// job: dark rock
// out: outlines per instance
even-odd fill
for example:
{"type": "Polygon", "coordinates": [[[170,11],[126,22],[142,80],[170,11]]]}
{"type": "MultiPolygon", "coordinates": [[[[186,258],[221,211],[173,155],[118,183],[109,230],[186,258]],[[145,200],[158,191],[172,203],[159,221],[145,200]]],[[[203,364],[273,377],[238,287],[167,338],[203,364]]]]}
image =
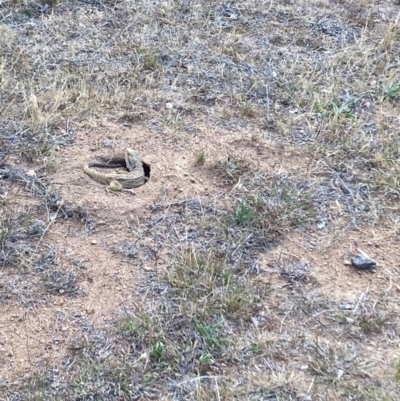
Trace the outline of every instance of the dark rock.
{"type": "Polygon", "coordinates": [[[376,266],[377,263],[373,260],[363,255],[359,254],[358,255],[352,256],[351,259],[353,265],[360,269],[369,269],[375,266],[376,266]]]}

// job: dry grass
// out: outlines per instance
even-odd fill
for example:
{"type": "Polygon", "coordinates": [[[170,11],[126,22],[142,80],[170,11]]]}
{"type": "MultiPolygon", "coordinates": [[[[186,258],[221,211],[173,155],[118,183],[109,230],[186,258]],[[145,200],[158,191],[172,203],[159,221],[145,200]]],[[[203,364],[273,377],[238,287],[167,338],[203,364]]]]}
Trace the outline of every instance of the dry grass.
{"type": "Polygon", "coordinates": [[[163,141],[186,144],[200,126],[258,133],[251,141],[255,148],[266,142],[293,150],[309,167],[304,175],[296,168],[274,174],[258,169],[237,155],[212,161],[202,147],[195,156],[197,164],[206,166],[232,192],[214,203],[195,198],[182,202],[150,205],[152,214],[132,223],[132,234],[113,250],[143,267],[149,260],[157,267],[140,282],[137,304],[124,312],[118,321],[105,322],[100,328],[81,322],[81,335],[74,340],[61,366],[48,367],[12,384],[0,382],[0,400],[111,400],[120,399],[211,400],[397,400],[399,392],[399,362],[394,345],[399,343],[398,270],[390,274],[396,282],[378,296],[370,296],[367,289],[356,305],[339,304],[324,291],[305,263],[284,255],[269,266],[280,284],[273,281],[271,272],[260,266],[260,253],[267,253],[289,233],[332,235],[339,229],[352,230],[360,227],[387,226],[398,236],[400,181],[399,109],[400,87],[398,9],[394,3],[365,1],[263,2],[248,0],[240,2],[130,1],[48,1],[42,2],[0,1],[0,247],[1,276],[8,285],[0,288],[0,305],[11,301],[27,309],[53,295],[79,297],[79,270],[62,272],[57,269],[57,250],[45,237],[57,218],[75,219],[78,228],[90,233],[95,223],[87,210],[70,204],[48,188],[40,174],[52,168],[58,149],[73,143],[77,125],[84,120],[107,118],[122,124],[140,124],[165,134],[163,141]],[[17,188],[35,195],[34,205],[22,210],[9,194],[17,188]],[[21,165],[35,166],[39,179],[27,174],[21,165]]]}

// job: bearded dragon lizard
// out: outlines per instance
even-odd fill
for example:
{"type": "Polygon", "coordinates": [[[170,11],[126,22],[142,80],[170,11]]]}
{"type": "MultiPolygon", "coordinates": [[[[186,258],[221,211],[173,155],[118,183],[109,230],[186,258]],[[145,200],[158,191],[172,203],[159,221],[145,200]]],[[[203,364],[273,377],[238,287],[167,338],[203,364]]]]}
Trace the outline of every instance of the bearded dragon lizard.
{"type": "Polygon", "coordinates": [[[134,149],[127,148],[125,152],[125,161],[119,161],[117,164],[113,163],[109,164],[97,163],[85,163],[83,168],[84,172],[99,183],[107,185],[106,190],[108,192],[122,191],[124,189],[133,192],[133,188],[138,187],[146,183],[149,178],[147,174],[144,173],[146,168],[148,172],[149,167],[140,157],[134,149]],[[123,167],[123,169],[116,170],[108,174],[105,174],[93,169],[93,167],[111,168],[116,167],[123,167]]]}

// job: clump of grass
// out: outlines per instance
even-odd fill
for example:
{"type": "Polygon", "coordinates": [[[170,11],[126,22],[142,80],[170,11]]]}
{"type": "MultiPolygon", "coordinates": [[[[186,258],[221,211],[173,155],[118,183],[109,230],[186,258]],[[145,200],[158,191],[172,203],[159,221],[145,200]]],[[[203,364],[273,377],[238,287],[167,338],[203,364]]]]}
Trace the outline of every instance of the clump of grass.
{"type": "Polygon", "coordinates": [[[382,95],[383,99],[387,99],[394,102],[398,100],[400,97],[400,82],[391,82],[386,85],[387,86],[382,86],[382,95]]]}
{"type": "Polygon", "coordinates": [[[313,110],[321,115],[322,118],[328,118],[337,119],[341,117],[348,119],[354,118],[354,109],[355,99],[352,98],[344,101],[339,100],[337,97],[331,99],[322,103],[316,100],[313,104],[313,110]]]}
{"type": "Polygon", "coordinates": [[[21,12],[29,18],[32,18],[33,14],[33,13],[32,9],[27,9],[29,8],[25,9],[21,12]]]}
{"type": "Polygon", "coordinates": [[[153,345],[151,350],[150,355],[152,357],[156,360],[158,361],[166,358],[165,355],[165,347],[163,342],[159,341],[153,345]]]}
{"type": "Polygon", "coordinates": [[[394,139],[393,135],[389,135],[386,139],[381,141],[381,145],[379,149],[376,149],[366,156],[366,159],[373,168],[374,186],[384,189],[384,195],[387,199],[391,199],[400,195],[400,183],[399,179],[400,167],[400,146],[394,139]]]}
{"type": "Polygon", "coordinates": [[[205,151],[204,150],[200,150],[196,155],[196,164],[201,165],[203,165],[205,163],[206,159],[205,151]]]}
{"type": "Polygon", "coordinates": [[[252,194],[247,196],[234,211],[235,222],[239,225],[248,226],[255,228],[264,228],[276,232],[281,232],[293,227],[297,227],[309,223],[316,214],[316,210],[313,202],[312,193],[312,189],[306,187],[305,183],[282,176],[275,176],[273,177],[259,177],[250,184],[249,182],[247,187],[252,187],[252,194]]]}
{"type": "Polygon", "coordinates": [[[256,117],[258,113],[257,110],[256,106],[251,102],[247,101],[245,101],[241,104],[240,109],[240,111],[242,116],[248,118],[252,118],[256,117]]]}
{"type": "Polygon", "coordinates": [[[79,287],[77,283],[77,278],[75,274],[71,272],[64,273],[56,270],[48,273],[43,279],[45,288],[50,294],[57,295],[63,295],[76,296],[78,295],[79,287]]]}
{"type": "Polygon", "coordinates": [[[357,321],[361,329],[366,333],[377,334],[382,333],[386,325],[388,324],[387,318],[388,317],[371,314],[365,314],[365,313],[358,316],[357,317],[357,321]]]}
{"type": "Polygon", "coordinates": [[[132,314],[128,314],[119,320],[117,324],[118,333],[126,338],[138,340],[143,348],[148,348],[159,342],[165,342],[165,340],[160,322],[157,316],[149,316],[145,310],[140,310],[139,313],[132,314]]]}
{"type": "Polygon", "coordinates": [[[220,255],[210,251],[210,252],[198,255],[192,252],[184,253],[180,259],[175,271],[171,272],[168,277],[168,281],[173,285],[173,292],[179,291],[183,297],[185,297],[196,305],[196,309],[202,310],[202,317],[206,319],[215,313],[226,313],[229,309],[230,313],[234,311],[233,305],[237,305],[236,312],[244,312],[248,307],[253,295],[249,289],[240,284],[230,268],[226,266],[220,255]],[[215,291],[216,287],[220,290],[216,293],[215,291]],[[206,308],[204,302],[208,302],[206,308]],[[237,302],[239,298],[242,302],[237,302]]]}
{"type": "Polygon", "coordinates": [[[224,160],[220,160],[211,168],[218,173],[219,177],[223,178],[226,183],[231,184],[237,181],[242,174],[243,174],[244,170],[243,166],[244,162],[238,158],[233,158],[230,156],[224,160]]]}
{"type": "Polygon", "coordinates": [[[236,208],[234,213],[237,224],[242,225],[246,225],[250,224],[254,217],[254,213],[251,207],[247,205],[247,203],[243,201],[240,205],[236,208]]]}
{"type": "Polygon", "coordinates": [[[32,211],[27,210],[16,213],[11,213],[0,216],[0,261],[3,266],[26,266],[29,259],[25,256],[29,256],[34,250],[32,245],[37,237],[41,235],[43,229],[36,229],[37,223],[32,214],[32,211]]]}
{"type": "MultiPolygon", "coordinates": [[[[222,321],[213,324],[207,323],[199,323],[195,318],[195,328],[197,331],[210,347],[215,347],[222,348],[222,344],[227,340],[220,336],[220,328],[223,323],[222,321]]],[[[207,358],[210,360],[212,358],[207,358]]]]}
{"type": "Polygon", "coordinates": [[[144,50],[142,57],[142,65],[144,70],[147,71],[154,71],[157,69],[159,64],[157,55],[155,49],[151,48],[144,50]]]}
{"type": "Polygon", "coordinates": [[[399,360],[396,367],[395,376],[395,380],[396,382],[400,382],[400,358],[399,360]]]}

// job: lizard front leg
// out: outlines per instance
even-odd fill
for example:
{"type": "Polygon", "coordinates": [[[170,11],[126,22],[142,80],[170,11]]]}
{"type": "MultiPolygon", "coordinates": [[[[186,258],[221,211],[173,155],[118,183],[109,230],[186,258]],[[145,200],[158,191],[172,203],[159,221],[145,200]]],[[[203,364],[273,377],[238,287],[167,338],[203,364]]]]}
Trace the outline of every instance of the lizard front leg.
{"type": "Polygon", "coordinates": [[[122,184],[118,181],[116,180],[112,180],[106,188],[105,188],[107,192],[112,194],[115,195],[119,195],[121,191],[124,191],[129,192],[134,195],[135,195],[135,193],[134,189],[132,189],[124,188],[122,184]]]}
{"type": "Polygon", "coordinates": [[[120,195],[116,192],[122,191],[123,187],[122,187],[121,183],[116,180],[111,180],[108,186],[105,188],[108,193],[113,193],[111,194],[120,195]]]}

